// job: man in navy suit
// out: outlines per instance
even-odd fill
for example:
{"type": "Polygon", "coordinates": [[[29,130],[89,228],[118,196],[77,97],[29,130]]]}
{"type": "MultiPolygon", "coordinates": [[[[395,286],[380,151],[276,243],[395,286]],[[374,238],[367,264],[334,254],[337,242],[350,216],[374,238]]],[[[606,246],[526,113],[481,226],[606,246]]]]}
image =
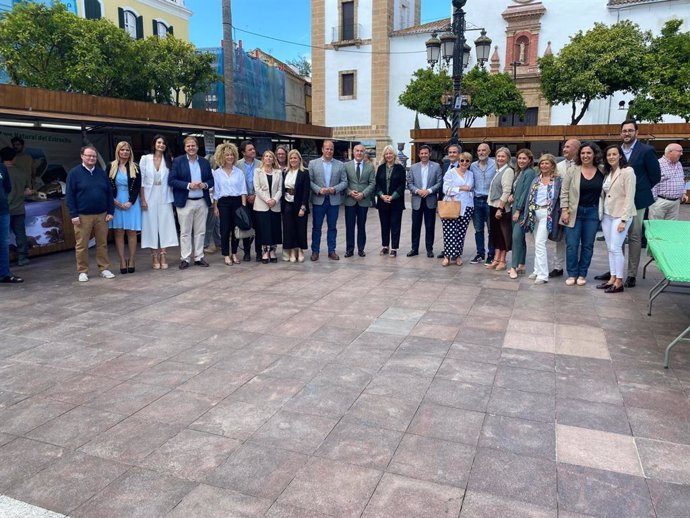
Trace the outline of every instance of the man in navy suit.
{"type": "Polygon", "coordinates": [[[214,184],[210,163],[205,158],[198,156],[198,144],[195,137],[189,136],[184,139],[185,154],[174,159],[168,180],[168,184],[172,187],[174,200],[180,226],[180,245],[181,259],[179,268],[183,270],[190,266],[192,255],[194,256],[194,264],[205,267],[210,265],[204,260],[204,239],[208,209],[211,205],[209,190],[214,184]]]}
{"type": "MultiPolygon", "coordinates": [[[[661,170],[654,148],[637,140],[638,126],[636,120],[628,119],[621,124],[622,150],[628,162],[629,166],[633,168],[636,178],[635,205],[638,213],[633,219],[628,234],[628,275],[624,284],[627,289],[636,286],[636,278],[640,260],[641,250],[641,239],[644,215],[647,208],[654,203],[654,197],[651,190],[661,180],[661,170]]],[[[605,281],[609,279],[608,272],[595,278],[605,277],[605,281]]]]}

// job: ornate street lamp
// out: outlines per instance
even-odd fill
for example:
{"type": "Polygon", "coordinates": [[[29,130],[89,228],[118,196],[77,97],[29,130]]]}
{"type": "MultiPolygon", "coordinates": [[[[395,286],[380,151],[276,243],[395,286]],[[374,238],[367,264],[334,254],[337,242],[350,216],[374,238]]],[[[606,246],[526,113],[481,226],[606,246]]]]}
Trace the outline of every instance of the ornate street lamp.
{"type": "MultiPolygon", "coordinates": [[[[452,74],[454,89],[454,93],[451,105],[453,111],[451,137],[451,144],[459,144],[458,133],[462,103],[461,86],[463,71],[469,64],[471,48],[467,43],[465,37],[466,28],[465,23],[465,13],[463,8],[468,0],[452,0],[453,14],[451,32],[443,33],[439,39],[435,32],[426,43],[427,53],[427,60],[432,70],[442,57],[447,66],[452,58],[453,63],[452,74]]],[[[485,30],[481,29],[481,35],[475,42],[477,49],[477,62],[482,66],[488,59],[491,44],[491,40],[487,37],[485,30]]]]}

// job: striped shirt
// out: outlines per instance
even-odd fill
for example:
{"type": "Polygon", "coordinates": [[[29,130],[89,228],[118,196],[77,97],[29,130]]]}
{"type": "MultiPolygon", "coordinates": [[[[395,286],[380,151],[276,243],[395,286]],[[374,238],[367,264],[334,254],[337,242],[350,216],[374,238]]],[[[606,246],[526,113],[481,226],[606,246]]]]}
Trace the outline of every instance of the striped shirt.
{"type": "Polygon", "coordinates": [[[684,171],[680,161],[673,163],[665,157],[661,157],[659,161],[661,172],[661,179],[659,183],[653,187],[652,192],[655,199],[661,197],[665,199],[676,200],[681,198],[685,193],[684,171]]]}

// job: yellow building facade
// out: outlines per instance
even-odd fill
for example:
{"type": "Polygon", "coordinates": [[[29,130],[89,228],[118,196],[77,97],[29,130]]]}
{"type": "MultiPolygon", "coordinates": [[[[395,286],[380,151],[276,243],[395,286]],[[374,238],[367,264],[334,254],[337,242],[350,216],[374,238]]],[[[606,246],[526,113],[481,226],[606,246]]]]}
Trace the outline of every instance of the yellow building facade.
{"type": "Polygon", "coordinates": [[[186,8],[184,0],[76,0],[78,13],[83,18],[92,19],[105,18],[110,20],[128,33],[134,38],[138,39],[153,36],[161,36],[171,32],[177,38],[189,42],[189,19],[193,12],[186,8]]]}

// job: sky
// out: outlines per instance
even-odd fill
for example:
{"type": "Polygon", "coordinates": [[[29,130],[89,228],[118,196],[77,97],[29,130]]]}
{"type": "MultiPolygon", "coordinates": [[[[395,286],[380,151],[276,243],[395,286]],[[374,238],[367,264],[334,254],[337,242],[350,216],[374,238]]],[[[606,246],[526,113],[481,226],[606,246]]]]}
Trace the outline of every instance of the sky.
{"type": "MultiPolygon", "coordinates": [[[[245,49],[260,48],[264,51],[283,61],[310,56],[311,24],[310,22],[311,0],[232,0],[232,12],[235,41],[241,40],[245,49]],[[265,36],[291,42],[285,43],[269,39],[265,36]],[[243,31],[248,31],[259,35],[250,34],[243,31]]],[[[185,5],[194,13],[190,19],[190,41],[199,48],[210,47],[219,47],[222,39],[222,15],[221,0],[186,0],[185,5]]],[[[421,22],[424,23],[451,16],[451,0],[422,0],[421,22]]]]}

